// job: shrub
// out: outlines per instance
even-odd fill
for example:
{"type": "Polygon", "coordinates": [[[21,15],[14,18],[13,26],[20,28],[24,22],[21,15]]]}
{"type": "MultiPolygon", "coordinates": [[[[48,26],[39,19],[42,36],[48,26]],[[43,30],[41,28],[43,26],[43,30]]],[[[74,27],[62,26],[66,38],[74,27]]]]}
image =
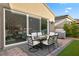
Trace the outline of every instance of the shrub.
{"type": "Polygon", "coordinates": [[[69,24],[65,23],[64,25],[64,29],[66,32],[66,36],[70,36],[72,33],[71,28],[69,24]]]}
{"type": "Polygon", "coordinates": [[[63,29],[64,27],[65,32],[66,30],[66,34],[67,36],[78,37],[79,35],[79,26],[75,23],[77,22],[73,22],[70,24],[65,23],[63,29]]]}
{"type": "Polygon", "coordinates": [[[76,37],[77,36],[79,35],[79,31],[78,33],[79,28],[77,24],[75,23],[77,22],[72,22],[71,25],[71,29],[73,33],[72,32],[72,36],[76,37]]]}

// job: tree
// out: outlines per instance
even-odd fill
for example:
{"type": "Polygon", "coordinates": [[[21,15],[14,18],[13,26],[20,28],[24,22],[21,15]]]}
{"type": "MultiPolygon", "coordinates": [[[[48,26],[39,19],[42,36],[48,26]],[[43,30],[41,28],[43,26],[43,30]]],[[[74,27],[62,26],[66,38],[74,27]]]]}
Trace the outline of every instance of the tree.
{"type": "Polygon", "coordinates": [[[69,24],[65,23],[64,25],[64,29],[66,32],[66,36],[71,36],[72,32],[71,30],[71,26],[69,24]]]}
{"type": "Polygon", "coordinates": [[[66,35],[69,36],[78,37],[79,35],[79,26],[75,23],[77,22],[73,22],[70,24],[65,23],[63,29],[64,27],[65,32],[66,30],[66,35]]]}
{"type": "Polygon", "coordinates": [[[77,22],[72,22],[71,24],[72,36],[77,37],[79,34],[78,29],[79,31],[79,28],[77,24],[75,23],[77,22]]]}

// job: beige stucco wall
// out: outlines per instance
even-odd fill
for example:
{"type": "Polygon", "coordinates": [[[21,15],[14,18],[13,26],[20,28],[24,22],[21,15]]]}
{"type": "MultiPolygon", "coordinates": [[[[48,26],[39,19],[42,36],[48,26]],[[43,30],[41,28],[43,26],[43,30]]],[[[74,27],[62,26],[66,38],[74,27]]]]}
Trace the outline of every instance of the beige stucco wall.
{"type": "Polygon", "coordinates": [[[66,22],[63,22],[61,23],[56,26],[55,25],[55,29],[63,29],[64,23],[66,22]]]}
{"type": "Polygon", "coordinates": [[[56,29],[63,29],[65,23],[71,24],[70,23],[72,22],[71,19],[67,18],[60,20],[63,21],[63,22],[55,26],[56,29]]]}
{"type": "Polygon", "coordinates": [[[4,46],[4,32],[3,34],[4,30],[3,31],[4,27],[3,20],[4,22],[3,17],[3,8],[9,8],[9,4],[5,3],[0,3],[0,48],[3,48],[4,46]]]}
{"type": "Polygon", "coordinates": [[[50,32],[54,32],[55,30],[55,23],[49,23],[50,27],[49,25],[49,30],[50,32]]]}

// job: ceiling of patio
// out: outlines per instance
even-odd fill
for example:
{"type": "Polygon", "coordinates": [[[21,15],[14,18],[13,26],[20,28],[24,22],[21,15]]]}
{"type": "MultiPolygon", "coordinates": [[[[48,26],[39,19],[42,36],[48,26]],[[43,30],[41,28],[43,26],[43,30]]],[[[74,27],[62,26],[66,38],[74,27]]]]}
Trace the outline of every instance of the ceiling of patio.
{"type": "Polygon", "coordinates": [[[12,9],[24,12],[31,14],[37,15],[41,17],[46,17],[44,18],[52,19],[53,21],[54,17],[54,14],[48,10],[49,9],[45,6],[43,5],[45,4],[38,3],[40,4],[32,3],[27,4],[29,3],[25,4],[27,3],[18,3],[20,4],[16,3],[11,3],[9,4],[11,8],[12,9]]]}

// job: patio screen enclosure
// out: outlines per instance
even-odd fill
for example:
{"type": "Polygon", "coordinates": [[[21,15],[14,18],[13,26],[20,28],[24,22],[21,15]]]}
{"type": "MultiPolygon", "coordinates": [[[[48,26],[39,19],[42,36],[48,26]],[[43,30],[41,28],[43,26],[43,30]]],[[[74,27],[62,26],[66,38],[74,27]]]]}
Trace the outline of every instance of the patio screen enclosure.
{"type": "Polygon", "coordinates": [[[47,34],[47,19],[43,18],[36,18],[29,15],[31,14],[27,14],[20,12],[14,10],[4,9],[4,14],[5,20],[4,18],[5,22],[5,43],[4,41],[5,45],[15,44],[13,43],[18,43],[22,42],[27,41],[27,36],[29,33],[29,35],[33,32],[40,32],[40,31],[44,33],[45,34],[47,34]],[[28,15],[30,16],[27,16],[28,15]]]}

